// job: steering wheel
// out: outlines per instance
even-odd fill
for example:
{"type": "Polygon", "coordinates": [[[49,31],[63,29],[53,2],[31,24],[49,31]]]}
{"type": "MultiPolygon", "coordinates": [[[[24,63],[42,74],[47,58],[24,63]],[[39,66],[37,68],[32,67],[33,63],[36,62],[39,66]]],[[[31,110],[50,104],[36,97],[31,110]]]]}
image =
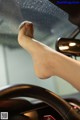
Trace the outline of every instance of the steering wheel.
{"type": "Polygon", "coordinates": [[[8,86],[4,88],[3,87],[0,91],[0,100],[3,100],[11,98],[20,97],[29,97],[41,100],[42,101],[47,104],[54,109],[61,115],[64,120],[80,120],[80,117],[76,111],[63,99],[54,93],[44,88],[38,86],[25,84],[17,84],[19,85],[8,86]]]}

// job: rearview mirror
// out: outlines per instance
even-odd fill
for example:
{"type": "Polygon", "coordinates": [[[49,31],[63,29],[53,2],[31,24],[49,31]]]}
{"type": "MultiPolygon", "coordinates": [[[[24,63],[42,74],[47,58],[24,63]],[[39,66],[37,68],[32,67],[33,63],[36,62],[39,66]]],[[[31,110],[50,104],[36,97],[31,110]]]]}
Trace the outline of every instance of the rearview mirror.
{"type": "Polygon", "coordinates": [[[56,43],[56,49],[57,51],[69,56],[80,56],[80,40],[79,39],[69,38],[59,38],[56,43]]]}

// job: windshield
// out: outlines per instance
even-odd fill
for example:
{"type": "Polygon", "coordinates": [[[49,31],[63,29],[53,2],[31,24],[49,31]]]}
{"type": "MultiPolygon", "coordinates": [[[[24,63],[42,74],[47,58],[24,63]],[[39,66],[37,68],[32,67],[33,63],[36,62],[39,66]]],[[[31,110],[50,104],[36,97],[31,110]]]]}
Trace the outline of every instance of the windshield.
{"type": "Polygon", "coordinates": [[[35,73],[34,72],[33,63],[30,55],[24,50],[20,47],[17,41],[18,31],[18,27],[21,22],[26,20],[31,21],[33,22],[34,26],[34,33],[35,39],[44,43],[54,49],[55,49],[55,45],[56,41],[59,37],[69,37],[72,32],[78,27],[74,25],[68,20],[68,14],[47,0],[0,0],[0,67],[1,65],[0,70],[1,71],[0,78],[0,85],[1,87],[6,85],[17,84],[21,83],[32,84],[44,87],[60,95],[70,94],[78,91],[71,86],[71,85],[60,78],[59,78],[55,76],[43,81],[36,77],[35,73]]]}

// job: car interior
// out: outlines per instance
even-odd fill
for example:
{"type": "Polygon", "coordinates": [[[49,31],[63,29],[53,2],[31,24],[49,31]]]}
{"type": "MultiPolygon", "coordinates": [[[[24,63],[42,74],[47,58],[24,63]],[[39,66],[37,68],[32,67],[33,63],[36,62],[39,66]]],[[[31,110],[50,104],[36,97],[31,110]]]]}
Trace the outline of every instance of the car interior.
{"type": "Polygon", "coordinates": [[[38,78],[35,76],[33,65],[31,57],[27,51],[23,50],[18,43],[18,32],[20,23],[27,20],[33,22],[34,28],[34,35],[35,39],[45,44],[59,52],[78,61],[80,60],[80,0],[73,1],[61,0],[0,0],[0,67],[0,103],[0,120],[80,120],[80,92],[68,83],[66,82],[62,79],[55,76],[54,78],[54,76],[46,80],[42,81],[38,78]]]}

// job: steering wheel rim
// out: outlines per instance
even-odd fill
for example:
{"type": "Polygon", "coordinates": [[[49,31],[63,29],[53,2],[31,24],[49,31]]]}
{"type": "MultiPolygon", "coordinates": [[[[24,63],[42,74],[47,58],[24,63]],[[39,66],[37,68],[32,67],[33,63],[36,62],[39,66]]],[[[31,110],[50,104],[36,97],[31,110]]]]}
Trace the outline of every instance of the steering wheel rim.
{"type": "Polygon", "coordinates": [[[63,99],[54,93],[49,90],[46,89],[39,86],[32,85],[26,84],[20,84],[16,85],[8,86],[6,87],[1,89],[0,92],[0,97],[1,101],[3,99],[7,99],[17,97],[29,97],[38,99],[46,103],[51,107],[57,111],[62,117],[64,120],[72,120],[72,119],[76,120],[80,120],[80,117],[67,102],[63,99]]]}

